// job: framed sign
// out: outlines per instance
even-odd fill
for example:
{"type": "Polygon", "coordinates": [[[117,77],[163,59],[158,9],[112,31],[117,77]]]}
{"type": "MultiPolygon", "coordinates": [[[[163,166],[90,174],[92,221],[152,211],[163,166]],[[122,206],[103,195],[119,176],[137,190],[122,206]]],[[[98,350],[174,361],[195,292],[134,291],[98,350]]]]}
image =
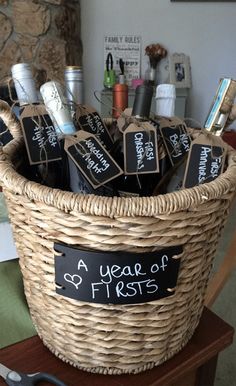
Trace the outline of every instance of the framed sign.
{"type": "Polygon", "coordinates": [[[120,69],[119,60],[122,59],[124,63],[124,71],[127,85],[131,86],[132,79],[140,78],[141,54],[141,36],[117,35],[108,35],[104,37],[104,65],[106,62],[106,58],[109,53],[112,55],[114,67],[113,67],[117,75],[120,73],[120,69]]]}
{"type": "Polygon", "coordinates": [[[232,3],[236,1],[236,0],[225,0],[227,1],[223,0],[169,0],[173,2],[184,3],[182,2],[187,3],[194,3],[192,2],[199,3],[207,3],[212,2],[216,3],[214,2],[223,3],[232,3]]]}
{"type": "Polygon", "coordinates": [[[191,76],[190,61],[189,57],[182,53],[175,53],[171,55],[170,54],[169,60],[170,82],[170,83],[174,84],[177,88],[190,88],[191,86],[191,76]]]}

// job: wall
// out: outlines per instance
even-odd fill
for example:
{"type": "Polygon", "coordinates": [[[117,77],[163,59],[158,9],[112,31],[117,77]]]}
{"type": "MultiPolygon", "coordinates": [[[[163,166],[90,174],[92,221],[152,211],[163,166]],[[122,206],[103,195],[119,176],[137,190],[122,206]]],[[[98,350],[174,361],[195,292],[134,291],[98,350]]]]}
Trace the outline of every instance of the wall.
{"type": "Polygon", "coordinates": [[[85,75],[86,89],[86,101],[98,109],[98,104],[93,95],[93,90],[101,90],[103,86],[103,73],[104,69],[103,58],[103,39],[105,34],[126,34],[142,36],[142,71],[144,75],[147,60],[144,54],[145,46],[151,43],[161,43],[167,48],[169,53],[184,53],[190,56],[192,75],[192,87],[189,98],[187,115],[203,123],[208,112],[213,97],[216,91],[220,77],[226,76],[236,79],[236,60],[235,37],[236,29],[235,25],[236,9],[236,3],[224,2],[173,2],[166,0],[81,0],[82,39],[84,46],[83,62],[85,75]]]}
{"type": "Polygon", "coordinates": [[[64,76],[64,68],[65,64],[71,65],[76,64],[80,64],[82,59],[82,48],[80,38],[80,9],[79,0],[0,0],[0,77],[2,84],[7,75],[10,75],[10,67],[14,64],[20,62],[26,62],[30,63],[36,79],[37,83],[41,83],[47,79],[54,78],[63,80],[64,76]]]}

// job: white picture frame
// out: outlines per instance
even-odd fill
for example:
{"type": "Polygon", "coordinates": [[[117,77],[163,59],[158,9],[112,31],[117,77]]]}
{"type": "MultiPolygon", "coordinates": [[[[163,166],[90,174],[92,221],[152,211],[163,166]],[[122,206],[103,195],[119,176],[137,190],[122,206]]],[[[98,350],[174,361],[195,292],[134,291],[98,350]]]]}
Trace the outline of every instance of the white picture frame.
{"type": "Polygon", "coordinates": [[[190,88],[191,86],[191,75],[190,60],[189,56],[186,55],[182,53],[175,53],[169,56],[169,61],[170,83],[174,84],[177,88],[190,88]]]}

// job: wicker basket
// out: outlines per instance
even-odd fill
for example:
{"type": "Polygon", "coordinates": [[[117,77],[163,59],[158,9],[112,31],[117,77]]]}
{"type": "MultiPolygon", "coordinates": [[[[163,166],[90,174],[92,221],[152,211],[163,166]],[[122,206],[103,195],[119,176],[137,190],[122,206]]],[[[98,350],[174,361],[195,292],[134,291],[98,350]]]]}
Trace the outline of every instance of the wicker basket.
{"type": "Polygon", "coordinates": [[[213,182],[189,189],[155,197],[137,198],[114,198],[89,195],[85,196],[46,187],[30,181],[18,174],[14,166],[24,143],[19,128],[11,118],[5,104],[0,103],[0,115],[5,121],[15,138],[0,151],[0,177],[7,203],[23,276],[25,292],[33,322],[39,335],[47,347],[59,357],[77,367],[88,371],[108,374],[137,373],[160,364],[181,350],[193,334],[199,322],[203,307],[205,293],[217,244],[234,195],[236,184],[236,153],[228,146],[228,166],[226,171],[213,182]],[[74,300],[56,294],[54,278],[54,251],[53,246],[55,241],[100,251],[153,251],[178,244],[183,246],[183,253],[175,295],[155,301],[132,305],[119,305],[88,303],[74,300]]]}

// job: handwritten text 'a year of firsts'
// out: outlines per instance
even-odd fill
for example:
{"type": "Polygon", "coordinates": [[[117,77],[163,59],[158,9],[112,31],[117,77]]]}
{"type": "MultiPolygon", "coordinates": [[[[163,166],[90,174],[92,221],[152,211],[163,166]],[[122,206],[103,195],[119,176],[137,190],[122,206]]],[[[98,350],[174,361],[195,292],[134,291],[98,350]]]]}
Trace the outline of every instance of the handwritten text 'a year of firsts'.
{"type": "MultiPolygon", "coordinates": [[[[144,271],[141,263],[137,263],[132,266],[128,265],[124,266],[120,266],[116,264],[110,266],[108,265],[100,265],[98,274],[99,276],[99,281],[95,282],[87,283],[90,287],[92,299],[95,299],[102,290],[102,295],[108,298],[113,297],[114,295],[120,298],[132,297],[138,295],[152,294],[157,292],[159,288],[155,278],[155,274],[163,272],[167,270],[169,259],[167,255],[163,255],[159,261],[159,263],[152,264],[148,269],[149,272],[144,271]],[[111,294],[111,291],[116,292],[111,294]]],[[[78,271],[80,278],[80,285],[84,279],[86,282],[86,273],[90,270],[82,258],[80,259],[77,266],[78,271]]],[[[65,272],[64,279],[71,282],[71,280],[67,280],[68,273],[65,272]]],[[[78,284],[75,289],[79,290],[78,284]]]]}

